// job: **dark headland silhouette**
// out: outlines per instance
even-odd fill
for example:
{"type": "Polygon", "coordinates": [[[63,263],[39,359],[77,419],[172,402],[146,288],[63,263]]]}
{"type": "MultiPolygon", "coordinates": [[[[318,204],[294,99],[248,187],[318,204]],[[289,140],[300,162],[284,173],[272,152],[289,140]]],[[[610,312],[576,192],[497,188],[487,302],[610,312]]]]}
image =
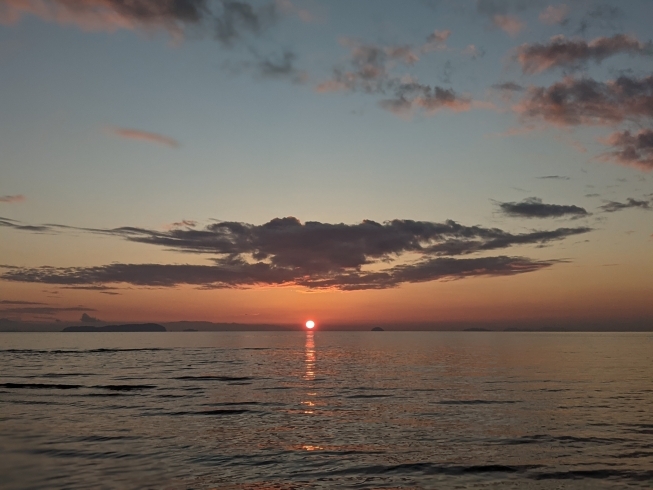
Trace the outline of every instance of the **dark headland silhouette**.
{"type": "Polygon", "coordinates": [[[378,327],[374,327],[370,330],[373,331],[383,331],[385,330],[381,327],[380,327],[376,326],[378,327]]]}
{"type": "Polygon", "coordinates": [[[153,323],[147,323],[145,324],[132,324],[118,325],[96,326],[70,326],[63,329],[62,332],[166,332],[167,330],[164,326],[153,323]]]}

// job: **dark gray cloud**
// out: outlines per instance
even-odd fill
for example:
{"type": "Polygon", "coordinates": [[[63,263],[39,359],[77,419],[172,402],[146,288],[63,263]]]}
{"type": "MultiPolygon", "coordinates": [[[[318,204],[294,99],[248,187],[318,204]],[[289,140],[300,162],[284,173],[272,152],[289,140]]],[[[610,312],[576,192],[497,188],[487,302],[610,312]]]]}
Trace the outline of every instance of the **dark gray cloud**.
{"type": "Polygon", "coordinates": [[[63,312],[91,312],[96,311],[95,309],[83,307],[84,306],[72,307],[39,306],[20,306],[16,307],[0,309],[0,313],[22,314],[41,315],[51,315],[63,312]]]}
{"type": "Polygon", "coordinates": [[[537,179],[544,180],[559,180],[566,181],[570,180],[570,178],[566,176],[554,175],[547,175],[549,176],[544,176],[536,177],[537,179]]]}
{"type": "Polygon", "coordinates": [[[492,87],[497,90],[505,91],[510,92],[520,92],[524,90],[525,90],[524,87],[514,82],[503,82],[505,83],[495,84],[492,87]]]}
{"type": "Polygon", "coordinates": [[[641,42],[634,37],[622,34],[617,34],[610,37],[600,37],[590,41],[582,39],[570,39],[561,35],[553,37],[549,42],[545,43],[524,44],[517,49],[516,59],[520,64],[524,73],[533,74],[556,68],[575,69],[582,68],[590,61],[600,63],[607,58],[619,54],[649,56],[653,55],[653,45],[650,41],[646,43],[641,42]]]}
{"type": "Polygon", "coordinates": [[[263,55],[253,49],[251,50],[253,61],[247,61],[233,67],[238,72],[241,68],[252,73],[257,77],[263,79],[274,79],[291,81],[293,83],[305,83],[308,79],[308,74],[297,67],[297,54],[290,50],[284,50],[280,53],[276,53],[263,55]]]}
{"type": "Polygon", "coordinates": [[[0,227],[4,227],[11,228],[19,230],[37,232],[44,232],[51,231],[51,228],[47,226],[40,226],[26,225],[14,220],[7,218],[0,217],[0,227]]]}
{"type": "Polygon", "coordinates": [[[649,129],[643,129],[633,134],[627,130],[623,132],[615,132],[602,141],[612,147],[613,150],[603,155],[604,159],[610,160],[620,164],[639,168],[646,171],[653,170],[653,130],[649,129]]]}
{"type": "Polygon", "coordinates": [[[94,323],[101,322],[101,320],[95,317],[91,316],[86,313],[83,313],[80,318],[80,321],[83,322],[94,323]]]}
{"type": "Polygon", "coordinates": [[[216,39],[225,46],[231,46],[236,41],[240,39],[246,34],[254,34],[258,35],[262,30],[272,24],[276,18],[276,11],[274,3],[267,4],[257,7],[247,2],[231,0],[224,0],[221,3],[222,11],[216,15],[215,21],[216,39]]]}
{"type": "Polygon", "coordinates": [[[637,208],[649,210],[651,207],[649,201],[639,200],[632,198],[628,198],[625,203],[621,202],[611,201],[600,207],[604,212],[608,212],[610,213],[632,208],[637,208]]]}
{"type": "MultiPolygon", "coordinates": [[[[451,220],[441,223],[406,220],[396,220],[380,223],[367,220],[354,225],[311,222],[302,223],[293,217],[275,219],[260,226],[236,222],[215,222],[201,229],[179,228],[162,231],[131,227],[111,229],[75,229],[97,234],[116,236],[132,242],[143,243],[183,252],[215,255],[210,265],[114,264],[96,267],[66,268],[9,268],[0,277],[6,280],[77,286],[102,286],[113,283],[126,283],[142,286],[170,287],[180,284],[191,284],[206,287],[245,287],[260,284],[276,285],[291,284],[308,287],[337,287],[341,289],[360,289],[366,287],[389,287],[409,281],[411,277],[429,277],[424,271],[440,267],[432,280],[447,277],[466,277],[474,273],[470,268],[476,259],[456,259],[452,257],[508,248],[519,245],[541,245],[591,231],[585,227],[514,234],[500,229],[461,225],[451,220]],[[411,263],[391,266],[400,259],[409,259],[411,263]]],[[[479,275],[508,274],[533,270],[528,264],[535,268],[551,266],[554,262],[538,262],[523,258],[484,258],[488,267],[479,269],[479,275]],[[499,261],[491,266],[491,259],[499,261]]]]}
{"type": "Polygon", "coordinates": [[[22,301],[4,300],[0,300],[0,305],[15,305],[13,306],[20,305],[43,305],[45,304],[40,302],[22,301]]]}
{"type": "Polygon", "coordinates": [[[531,197],[519,202],[508,202],[498,203],[499,207],[504,214],[515,217],[534,218],[553,218],[570,216],[575,217],[588,216],[589,214],[584,208],[573,205],[565,205],[549,204],[543,203],[541,199],[535,197],[531,197]]]}
{"type": "MultiPolygon", "coordinates": [[[[279,268],[267,263],[248,264],[242,261],[234,261],[213,266],[205,265],[123,264],[112,264],[98,267],[76,268],[38,268],[13,270],[1,277],[5,280],[54,284],[116,283],[128,283],[139,286],[172,287],[180,285],[193,285],[205,288],[228,288],[261,285],[293,285],[314,289],[330,289],[349,290],[382,289],[396,287],[403,283],[420,282],[481,276],[504,276],[536,271],[554,265],[558,261],[539,261],[521,257],[498,256],[466,259],[444,258],[434,258],[407,265],[396,266],[377,272],[352,269],[304,275],[289,268],[279,268]]],[[[54,313],[55,310],[44,310],[39,313],[54,313]]]]}
{"type": "Polygon", "coordinates": [[[614,80],[602,82],[587,78],[578,79],[569,77],[548,87],[530,87],[522,101],[514,108],[518,113],[527,118],[544,120],[552,124],[565,126],[586,124],[593,125],[602,125],[619,123],[625,120],[637,120],[653,118],[653,76],[641,78],[622,76],[614,80]]]}

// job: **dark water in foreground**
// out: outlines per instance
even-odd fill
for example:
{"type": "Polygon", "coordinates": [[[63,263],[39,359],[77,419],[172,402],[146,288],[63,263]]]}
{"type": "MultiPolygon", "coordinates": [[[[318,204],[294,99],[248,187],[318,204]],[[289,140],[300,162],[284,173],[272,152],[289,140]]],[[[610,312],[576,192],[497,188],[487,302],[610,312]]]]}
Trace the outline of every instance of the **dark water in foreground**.
{"type": "Polygon", "coordinates": [[[4,489],[131,489],[478,488],[651,488],[653,479],[653,334],[442,333],[430,332],[282,333],[249,332],[245,333],[77,334],[0,334],[0,487],[4,489]]]}

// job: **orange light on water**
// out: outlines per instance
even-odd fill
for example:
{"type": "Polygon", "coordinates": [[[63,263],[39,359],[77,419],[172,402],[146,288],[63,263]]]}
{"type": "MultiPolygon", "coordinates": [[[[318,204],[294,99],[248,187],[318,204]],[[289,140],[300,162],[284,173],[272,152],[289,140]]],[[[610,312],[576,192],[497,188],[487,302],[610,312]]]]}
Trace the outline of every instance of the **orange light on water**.
{"type": "Polygon", "coordinates": [[[307,329],[313,329],[315,326],[315,322],[311,320],[308,320],[305,325],[307,329]]]}

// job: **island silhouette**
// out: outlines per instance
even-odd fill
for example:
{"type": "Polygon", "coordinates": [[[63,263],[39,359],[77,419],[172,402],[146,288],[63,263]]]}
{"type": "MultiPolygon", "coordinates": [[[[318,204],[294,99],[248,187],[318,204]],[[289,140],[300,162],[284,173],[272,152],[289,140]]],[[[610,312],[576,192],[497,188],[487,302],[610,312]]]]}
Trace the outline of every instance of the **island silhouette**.
{"type": "Polygon", "coordinates": [[[166,332],[167,330],[164,326],[153,323],[146,323],[144,324],[130,324],[118,325],[96,326],[70,326],[63,329],[62,332],[166,332]]]}

